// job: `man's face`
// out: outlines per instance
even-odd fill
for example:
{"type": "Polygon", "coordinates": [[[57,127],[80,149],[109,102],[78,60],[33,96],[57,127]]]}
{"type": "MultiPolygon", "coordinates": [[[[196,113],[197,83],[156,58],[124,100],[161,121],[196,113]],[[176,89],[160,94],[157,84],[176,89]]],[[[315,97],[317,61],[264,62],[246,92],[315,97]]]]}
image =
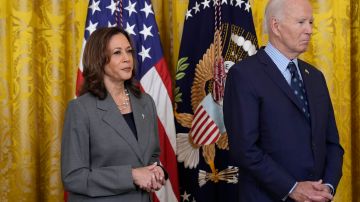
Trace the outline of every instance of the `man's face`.
{"type": "Polygon", "coordinates": [[[282,50],[287,57],[294,58],[306,51],[309,43],[312,32],[313,16],[312,9],[310,3],[306,0],[290,0],[285,3],[283,15],[281,19],[277,19],[277,35],[279,40],[279,44],[282,50]]]}

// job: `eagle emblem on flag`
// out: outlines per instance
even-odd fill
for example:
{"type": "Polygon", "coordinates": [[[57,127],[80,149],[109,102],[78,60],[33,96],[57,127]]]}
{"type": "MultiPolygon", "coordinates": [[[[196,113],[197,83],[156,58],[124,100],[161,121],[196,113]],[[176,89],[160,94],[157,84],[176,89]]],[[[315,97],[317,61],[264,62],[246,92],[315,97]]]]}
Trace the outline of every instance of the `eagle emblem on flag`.
{"type": "MultiPolygon", "coordinates": [[[[189,134],[181,133],[177,135],[177,153],[179,162],[184,162],[185,167],[191,168],[195,168],[199,161],[199,148],[202,147],[202,154],[206,162],[211,167],[211,174],[201,170],[199,172],[199,185],[202,186],[209,180],[216,182],[220,180],[230,183],[237,183],[238,167],[231,166],[219,172],[214,163],[215,153],[215,146],[223,150],[229,150],[227,135],[223,121],[222,108],[222,104],[223,94],[216,99],[214,86],[219,80],[216,80],[216,71],[220,72],[225,75],[235,62],[219,60],[223,63],[219,65],[216,59],[216,45],[223,46],[215,41],[209,48],[196,66],[194,80],[191,89],[191,103],[194,114],[180,113],[175,113],[176,120],[183,126],[190,128],[189,134]],[[218,66],[223,69],[218,70],[218,66]]],[[[256,46],[250,43],[247,53],[251,55],[256,53],[256,46]]],[[[239,36],[232,34],[230,43],[236,44],[239,36]]],[[[184,62],[180,61],[178,69],[181,69],[181,65],[184,65],[185,59],[184,62]]],[[[225,82],[225,78],[220,78],[220,82],[225,82]]],[[[214,36],[215,40],[217,37],[217,32],[214,36]]],[[[251,42],[247,40],[247,43],[251,42]]]]}
{"type": "Polygon", "coordinates": [[[175,101],[174,106],[176,125],[176,152],[180,176],[187,176],[179,178],[181,196],[184,200],[201,201],[233,201],[236,193],[239,171],[235,159],[230,155],[231,147],[229,149],[228,135],[224,126],[222,107],[226,74],[232,65],[246,57],[255,54],[257,49],[257,40],[253,23],[249,0],[189,0],[188,8],[186,12],[178,60],[176,67],[175,78],[176,84],[174,92],[175,101]]]}

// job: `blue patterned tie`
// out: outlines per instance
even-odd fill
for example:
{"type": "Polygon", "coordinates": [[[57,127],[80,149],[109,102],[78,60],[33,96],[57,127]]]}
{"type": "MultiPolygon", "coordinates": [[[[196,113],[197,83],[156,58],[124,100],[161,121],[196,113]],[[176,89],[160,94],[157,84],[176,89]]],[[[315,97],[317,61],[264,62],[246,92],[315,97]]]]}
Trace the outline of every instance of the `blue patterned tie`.
{"type": "Polygon", "coordinates": [[[300,102],[302,109],[303,112],[306,118],[310,121],[310,115],[308,102],[304,85],[301,79],[300,78],[295,64],[291,61],[288,66],[287,68],[288,68],[291,74],[291,84],[290,84],[294,92],[294,93],[300,102]]]}

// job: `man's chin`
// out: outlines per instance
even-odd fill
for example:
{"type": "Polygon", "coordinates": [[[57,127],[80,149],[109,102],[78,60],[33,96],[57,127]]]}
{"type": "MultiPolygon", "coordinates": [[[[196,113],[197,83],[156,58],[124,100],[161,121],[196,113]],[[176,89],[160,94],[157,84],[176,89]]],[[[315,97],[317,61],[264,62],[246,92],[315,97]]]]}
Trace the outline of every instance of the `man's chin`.
{"type": "Polygon", "coordinates": [[[302,53],[306,52],[308,48],[308,44],[302,46],[298,48],[300,49],[298,49],[300,53],[302,53]]]}
{"type": "Polygon", "coordinates": [[[307,50],[307,49],[309,45],[309,41],[305,41],[300,44],[300,49],[307,50]]]}

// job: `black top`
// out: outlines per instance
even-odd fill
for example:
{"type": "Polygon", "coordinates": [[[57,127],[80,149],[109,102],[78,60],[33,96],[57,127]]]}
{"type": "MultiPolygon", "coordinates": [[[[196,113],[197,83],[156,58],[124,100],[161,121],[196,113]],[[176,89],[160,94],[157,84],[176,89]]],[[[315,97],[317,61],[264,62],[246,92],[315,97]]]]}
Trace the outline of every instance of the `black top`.
{"type": "Polygon", "coordinates": [[[134,117],[132,112],[125,114],[123,114],[123,116],[126,121],[128,125],[132,131],[136,139],[138,139],[137,137],[137,133],[135,124],[134,117]]]}

